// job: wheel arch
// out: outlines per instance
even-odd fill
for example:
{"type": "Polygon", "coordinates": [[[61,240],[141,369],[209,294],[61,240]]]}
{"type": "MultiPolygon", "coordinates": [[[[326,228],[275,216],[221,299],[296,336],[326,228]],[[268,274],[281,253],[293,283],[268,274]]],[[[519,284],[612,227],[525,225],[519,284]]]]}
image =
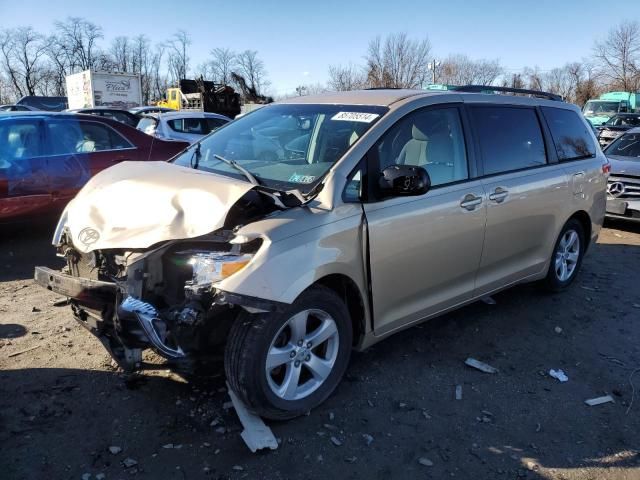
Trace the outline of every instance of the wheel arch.
{"type": "Polygon", "coordinates": [[[353,330],[353,344],[357,345],[360,341],[366,332],[367,319],[367,310],[365,306],[365,301],[355,281],[346,275],[338,273],[333,273],[325,276],[317,280],[313,285],[321,285],[334,291],[345,303],[349,312],[353,330]]]}
{"type": "Polygon", "coordinates": [[[585,234],[585,252],[587,251],[589,246],[591,242],[592,228],[592,223],[591,218],[587,212],[583,210],[579,210],[574,213],[567,221],[567,222],[572,219],[576,219],[582,226],[584,230],[585,234]]]}

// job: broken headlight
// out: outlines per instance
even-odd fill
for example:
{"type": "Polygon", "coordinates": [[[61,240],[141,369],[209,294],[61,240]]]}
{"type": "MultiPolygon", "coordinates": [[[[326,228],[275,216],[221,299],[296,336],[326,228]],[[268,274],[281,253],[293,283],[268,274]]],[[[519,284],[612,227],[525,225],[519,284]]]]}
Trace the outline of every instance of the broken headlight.
{"type": "Polygon", "coordinates": [[[252,258],[254,254],[240,253],[236,254],[227,252],[203,252],[192,255],[188,261],[193,270],[192,286],[200,287],[207,286],[220,281],[230,276],[244,268],[248,264],[252,258]]]}

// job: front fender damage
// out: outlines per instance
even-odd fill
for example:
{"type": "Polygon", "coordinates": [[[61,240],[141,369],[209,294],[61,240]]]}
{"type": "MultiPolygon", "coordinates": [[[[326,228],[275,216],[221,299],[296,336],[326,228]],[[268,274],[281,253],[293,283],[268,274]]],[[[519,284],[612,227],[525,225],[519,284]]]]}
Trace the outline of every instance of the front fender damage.
{"type": "Polygon", "coordinates": [[[145,367],[142,361],[142,350],[149,348],[183,370],[191,371],[199,364],[220,356],[231,325],[240,312],[260,313],[277,311],[285,304],[222,290],[216,287],[218,280],[244,267],[264,244],[261,237],[246,238],[235,234],[239,226],[274,214],[279,209],[268,197],[250,189],[230,207],[220,228],[213,232],[193,238],[168,240],[147,248],[111,248],[88,251],[76,247],[71,229],[63,228],[58,237],[58,254],[66,259],[68,265],[63,273],[40,267],[36,268],[35,281],[43,287],[68,297],[75,319],[99,338],[119,365],[127,371],[145,367]]]}

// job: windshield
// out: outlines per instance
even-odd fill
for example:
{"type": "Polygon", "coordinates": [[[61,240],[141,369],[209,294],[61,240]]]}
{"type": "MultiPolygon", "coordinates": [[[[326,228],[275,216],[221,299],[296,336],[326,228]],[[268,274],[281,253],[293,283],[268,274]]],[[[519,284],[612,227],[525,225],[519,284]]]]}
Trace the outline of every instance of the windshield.
{"type": "Polygon", "coordinates": [[[280,104],[264,107],[226,125],[200,141],[199,151],[192,147],[174,159],[175,164],[186,166],[195,166],[199,169],[245,179],[239,171],[215,156],[220,156],[245,168],[262,184],[278,190],[297,189],[304,193],[309,191],[331,167],[383,115],[389,110],[385,107],[372,106],[297,104],[280,104]]]}
{"type": "Polygon", "coordinates": [[[607,116],[611,116],[618,112],[618,108],[619,102],[601,101],[588,101],[585,105],[583,110],[585,117],[607,116]]]}
{"type": "Polygon", "coordinates": [[[611,126],[636,126],[640,125],[640,116],[624,116],[618,115],[609,119],[604,125],[611,126]]]}
{"type": "Polygon", "coordinates": [[[611,144],[606,150],[606,155],[612,155],[630,157],[629,160],[636,160],[640,158],[640,133],[628,133],[621,136],[613,142],[611,144]]]}

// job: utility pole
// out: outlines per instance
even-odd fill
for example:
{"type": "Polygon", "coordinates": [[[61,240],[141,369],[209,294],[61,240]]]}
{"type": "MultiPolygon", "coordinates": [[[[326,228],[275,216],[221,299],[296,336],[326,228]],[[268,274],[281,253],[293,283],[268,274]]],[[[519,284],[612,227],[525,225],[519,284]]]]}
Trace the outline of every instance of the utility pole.
{"type": "Polygon", "coordinates": [[[440,66],[440,62],[438,61],[434,58],[432,62],[428,63],[427,67],[432,73],[432,84],[436,84],[436,68],[440,66]]]}

